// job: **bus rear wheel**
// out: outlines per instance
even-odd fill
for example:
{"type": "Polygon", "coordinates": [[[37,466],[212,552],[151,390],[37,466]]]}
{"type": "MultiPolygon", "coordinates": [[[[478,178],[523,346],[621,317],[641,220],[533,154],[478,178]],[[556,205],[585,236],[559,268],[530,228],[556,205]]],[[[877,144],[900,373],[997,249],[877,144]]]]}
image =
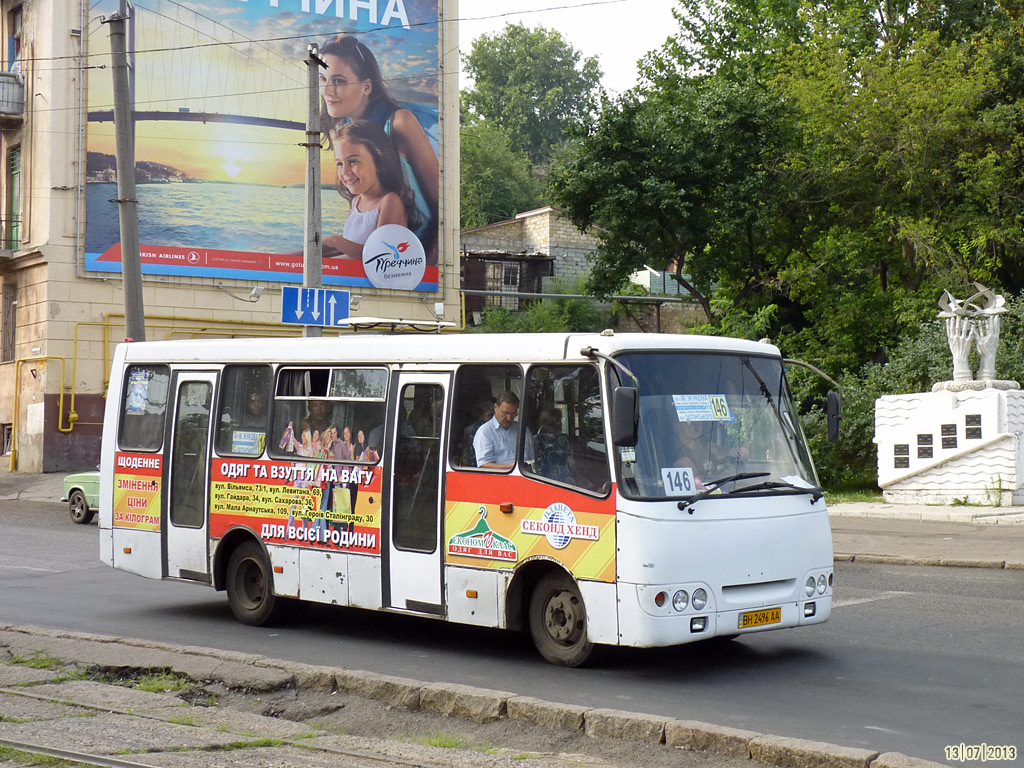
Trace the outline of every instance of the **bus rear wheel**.
{"type": "Polygon", "coordinates": [[[226,583],[229,605],[236,619],[245,625],[259,626],[270,623],[280,614],[281,599],[275,596],[271,566],[261,547],[253,541],[247,541],[236,548],[232,554],[228,563],[226,583]]]}
{"type": "Polygon", "coordinates": [[[595,646],[588,638],[586,610],[579,588],[571,578],[561,572],[551,572],[542,577],[531,595],[529,610],[529,625],[532,638],[540,654],[550,663],[561,666],[574,667],[584,664],[591,656],[595,646]]]}

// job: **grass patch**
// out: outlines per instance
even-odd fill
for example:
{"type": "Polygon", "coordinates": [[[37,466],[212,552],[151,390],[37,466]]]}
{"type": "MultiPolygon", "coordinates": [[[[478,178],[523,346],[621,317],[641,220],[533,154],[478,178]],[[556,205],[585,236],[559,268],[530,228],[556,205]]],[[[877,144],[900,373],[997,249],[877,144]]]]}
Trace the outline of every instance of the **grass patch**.
{"type": "Polygon", "coordinates": [[[72,681],[89,679],[90,676],[88,671],[83,669],[72,669],[61,674],[49,681],[50,684],[57,684],[72,681]]]}
{"type": "Polygon", "coordinates": [[[209,751],[229,751],[253,748],[276,747],[283,746],[287,743],[283,739],[269,738],[263,738],[247,741],[242,741],[232,742],[226,745],[212,747],[209,751]]]}
{"type": "MultiPolygon", "coordinates": [[[[186,691],[193,687],[193,683],[187,676],[173,672],[170,668],[151,668],[141,669],[128,667],[114,668],[91,669],[86,674],[87,679],[106,684],[111,684],[154,693],[177,692],[186,691]]],[[[196,702],[187,700],[183,706],[190,706],[196,702]]]]}
{"type": "Polygon", "coordinates": [[[47,768],[88,768],[85,764],[54,757],[27,752],[0,745],[0,760],[24,766],[41,766],[47,768]]]}
{"type": "Polygon", "coordinates": [[[194,727],[198,727],[200,724],[192,717],[185,715],[177,715],[169,718],[167,722],[180,725],[194,727]]]}
{"type": "Polygon", "coordinates": [[[63,663],[58,659],[42,652],[37,651],[31,657],[13,656],[10,663],[36,669],[56,670],[63,666],[63,663]]]}
{"type": "Polygon", "coordinates": [[[861,488],[853,487],[840,487],[829,490],[825,490],[825,499],[827,505],[843,503],[881,503],[883,500],[882,491],[876,487],[861,488]]]}
{"type": "Polygon", "coordinates": [[[157,693],[182,691],[190,687],[191,683],[187,677],[166,671],[156,673],[144,674],[137,679],[132,687],[145,691],[157,693]]]}
{"type": "Polygon", "coordinates": [[[469,747],[466,742],[458,737],[447,734],[439,734],[426,738],[416,739],[415,743],[422,745],[450,749],[465,749],[469,747]]]}

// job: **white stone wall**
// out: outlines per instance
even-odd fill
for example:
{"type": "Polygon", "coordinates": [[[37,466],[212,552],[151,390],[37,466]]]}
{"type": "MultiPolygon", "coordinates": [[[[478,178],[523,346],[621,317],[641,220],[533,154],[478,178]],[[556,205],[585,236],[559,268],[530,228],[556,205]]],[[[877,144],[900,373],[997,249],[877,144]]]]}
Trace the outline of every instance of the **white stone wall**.
{"type": "Polygon", "coordinates": [[[574,291],[580,278],[589,272],[591,256],[598,244],[597,237],[587,233],[582,233],[555,209],[547,208],[521,214],[515,219],[462,233],[462,249],[470,251],[493,251],[498,253],[543,255],[553,257],[553,276],[562,284],[574,291]]]}
{"type": "Polygon", "coordinates": [[[999,506],[1024,503],[1024,452],[1021,439],[1024,434],[1024,391],[987,389],[958,392],[943,391],[881,397],[876,401],[875,422],[875,442],[878,447],[878,479],[886,501],[900,503],[927,503],[946,504],[958,502],[999,506]]]}
{"type": "Polygon", "coordinates": [[[491,251],[518,254],[527,250],[526,240],[524,234],[524,220],[518,219],[492,225],[461,234],[461,250],[476,251],[491,251]]]}

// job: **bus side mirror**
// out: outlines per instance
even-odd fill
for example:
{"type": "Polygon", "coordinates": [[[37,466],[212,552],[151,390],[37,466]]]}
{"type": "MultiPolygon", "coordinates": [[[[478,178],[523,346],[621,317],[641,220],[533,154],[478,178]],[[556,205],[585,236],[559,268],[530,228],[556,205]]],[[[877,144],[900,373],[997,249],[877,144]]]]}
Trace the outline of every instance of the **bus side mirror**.
{"type": "Polygon", "coordinates": [[[636,446],[638,437],[638,391],[632,387],[619,386],[614,388],[612,395],[612,438],[614,446],[636,446]]]}
{"type": "Polygon", "coordinates": [[[841,399],[839,393],[835,391],[829,391],[826,400],[826,408],[827,434],[829,442],[834,443],[838,441],[839,437],[839,429],[841,418],[841,399]]]}

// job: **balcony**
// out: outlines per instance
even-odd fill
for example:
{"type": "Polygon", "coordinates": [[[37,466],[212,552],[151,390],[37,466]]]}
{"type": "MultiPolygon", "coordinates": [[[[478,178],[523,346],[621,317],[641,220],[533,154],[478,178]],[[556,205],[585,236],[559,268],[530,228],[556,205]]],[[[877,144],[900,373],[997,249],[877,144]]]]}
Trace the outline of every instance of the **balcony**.
{"type": "Polygon", "coordinates": [[[0,261],[13,257],[19,247],[18,240],[20,220],[16,219],[6,218],[0,217],[0,261]]]}
{"type": "Polygon", "coordinates": [[[24,86],[21,75],[13,72],[0,72],[0,123],[6,128],[16,127],[22,123],[24,110],[24,86]]]}

